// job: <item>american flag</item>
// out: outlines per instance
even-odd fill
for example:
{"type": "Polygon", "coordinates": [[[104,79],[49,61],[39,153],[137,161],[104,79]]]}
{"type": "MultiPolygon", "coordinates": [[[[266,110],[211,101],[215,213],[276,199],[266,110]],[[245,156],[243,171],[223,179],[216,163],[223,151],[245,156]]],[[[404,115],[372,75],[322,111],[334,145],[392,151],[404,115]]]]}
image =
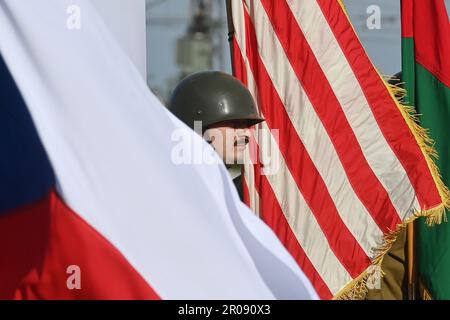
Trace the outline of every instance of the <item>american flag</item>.
{"type": "Polygon", "coordinates": [[[336,0],[230,0],[229,5],[234,32],[232,40],[234,73],[251,91],[266,122],[255,128],[247,158],[252,160],[244,165],[246,202],[276,233],[309,278],[322,298],[350,297],[369,274],[370,266],[379,264],[383,255],[389,247],[388,236],[393,236],[398,227],[420,215],[441,216],[444,206],[448,204],[448,190],[442,183],[431,157],[433,152],[425,133],[413,120],[408,110],[398,103],[369,59],[356,34],[341,2],[336,0]]]}

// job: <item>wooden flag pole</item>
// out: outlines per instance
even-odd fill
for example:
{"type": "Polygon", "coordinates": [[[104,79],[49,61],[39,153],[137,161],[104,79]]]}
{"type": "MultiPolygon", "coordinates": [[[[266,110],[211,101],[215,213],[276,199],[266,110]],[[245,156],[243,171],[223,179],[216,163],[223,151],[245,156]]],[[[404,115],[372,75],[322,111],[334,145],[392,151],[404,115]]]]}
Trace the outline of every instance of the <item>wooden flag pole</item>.
{"type": "Polygon", "coordinates": [[[230,48],[230,53],[232,69],[232,73],[235,77],[236,76],[234,62],[234,45],[233,45],[235,29],[234,28],[233,20],[232,15],[232,7],[231,0],[223,0],[226,1],[227,22],[228,28],[228,40],[230,48]]]}
{"type": "Polygon", "coordinates": [[[416,300],[416,277],[415,254],[415,235],[414,231],[415,227],[415,223],[411,221],[407,228],[407,241],[408,263],[408,300],[416,300]]]}

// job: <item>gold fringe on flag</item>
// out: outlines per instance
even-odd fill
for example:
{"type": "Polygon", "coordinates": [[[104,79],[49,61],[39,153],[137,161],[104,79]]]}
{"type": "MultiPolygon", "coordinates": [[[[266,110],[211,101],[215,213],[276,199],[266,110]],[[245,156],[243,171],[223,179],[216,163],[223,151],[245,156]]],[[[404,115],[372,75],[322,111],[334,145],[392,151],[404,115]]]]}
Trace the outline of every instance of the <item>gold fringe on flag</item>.
{"type": "Polygon", "coordinates": [[[444,183],[435,162],[439,157],[434,145],[434,141],[429,135],[429,130],[421,127],[419,123],[419,114],[417,114],[414,107],[404,104],[403,102],[406,95],[406,90],[396,85],[389,84],[385,82],[387,87],[415,138],[423,153],[440,195],[442,202],[440,206],[433,208],[427,209],[417,213],[417,217],[426,217],[428,225],[440,224],[443,220],[448,221],[444,211],[450,208],[450,193],[448,188],[444,183]]]}
{"type": "MultiPolygon", "coordinates": [[[[372,262],[371,266],[355,279],[350,282],[334,296],[333,300],[353,300],[364,299],[368,291],[367,282],[374,269],[379,267],[381,271],[380,275],[383,276],[381,265],[384,257],[388,252],[396,240],[399,233],[406,228],[408,224],[420,217],[425,217],[428,225],[431,226],[439,224],[443,221],[447,222],[446,210],[450,208],[450,191],[443,181],[435,161],[439,157],[434,145],[434,141],[429,135],[429,130],[421,127],[419,123],[419,116],[414,107],[405,104],[406,90],[398,85],[390,84],[386,81],[392,77],[383,78],[377,70],[378,74],[385,84],[392,98],[395,102],[404,119],[414,136],[423,154],[436,185],[441,198],[442,203],[436,207],[423,210],[416,212],[408,219],[398,226],[396,230],[384,235],[383,245],[379,248],[375,249],[377,253],[376,257],[372,262]]],[[[345,7],[341,0],[337,0],[345,12],[350,23],[353,27],[345,7]]],[[[426,290],[422,290],[422,297],[431,299],[431,295],[426,290]]]]}
{"type": "Polygon", "coordinates": [[[424,283],[422,278],[420,278],[419,281],[419,290],[420,296],[422,300],[433,300],[431,293],[429,291],[424,283]]]}
{"type": "MultiPolygon", "coordinates": [[[[381,268],[384,257],[390,249],[396,240],[399,233],[406,228],[408,224],[420,217],[425,217],[428,225],[432,226],[447,220],[446,213],[446,209],[450,209],[450,192],[447,186],[443,182],[437,166],[434,160],[438,158],[438,154],[434,146],[434,141],[430,137],[427,129],[423,128],[419,125],[419,114],[416,113],[414,107],[403,104],[404,99],[406,96],[406,90],[397,85],[390,84],[382,78],[393,99],[396,103],[402,115],[414,136],[423,153],[440,195],[442,202],[438,207],[417,211],[408,219],[398,226],[396,230],[384,235],[383,245],[376,249],[377,254],[370,267],[359,276],[344,287],[334,298],[338,300],[354,300],[363,299],[368,292],[367,285],[367,280],[371,274],[370,271],[375,267],[381,268]]],[[[431,298],[430,294],[423,291],[423,297],[431,298]]],[[[391,79],[389,76],[385,78],[391,79]]]]}

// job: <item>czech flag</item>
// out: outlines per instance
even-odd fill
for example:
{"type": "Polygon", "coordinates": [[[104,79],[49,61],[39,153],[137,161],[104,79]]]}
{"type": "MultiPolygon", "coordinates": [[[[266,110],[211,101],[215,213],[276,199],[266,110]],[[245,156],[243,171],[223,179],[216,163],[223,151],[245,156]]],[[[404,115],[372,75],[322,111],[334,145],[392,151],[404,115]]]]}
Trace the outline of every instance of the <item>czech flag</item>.
{"type": "Polygon", "coordinates": [[[314,299],[318,297],[309,282],[273,233],[241,202],[223,164],[175,164],[172,158],[174,145],[173,132],[180,129],[194,142],[209,148],[197,135],[172,116],[168,112],[148,89],[140,74],[113,38],[88,0],[49,0],[31,1],[1,0],[0,5],[0,288],[0,299],[314,299]],[[66,10],[69,5],[79,5],[82,16],[81,29],[72,29],[66,27],[66,10]]]}

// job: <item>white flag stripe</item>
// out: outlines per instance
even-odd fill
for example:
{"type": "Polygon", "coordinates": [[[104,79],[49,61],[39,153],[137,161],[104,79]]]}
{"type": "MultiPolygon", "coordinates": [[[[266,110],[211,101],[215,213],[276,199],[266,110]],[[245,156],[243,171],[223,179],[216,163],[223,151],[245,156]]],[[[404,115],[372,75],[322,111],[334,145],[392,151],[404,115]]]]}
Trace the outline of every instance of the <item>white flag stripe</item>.
{"type": "MultiPolygon", "coordinates": [[[[266,13],[260,1],[247,1],[255,27],[257,39],[259,44],[259,53],[269,75],[301,140],[325,183],[342,220],[369,257],[373,258],[376,254],[372,249],[381,245],[383,233],[354,192],[332,142],[289,62],[266,13]],[[377,238],[381,242],[376,242],[377,238]]],[[[295,230],[296,234],[301,230],[295,230]]]]}
{"type": "Polygon", "coordinates": [[[354,74],[350,65],[340,47],[321,9],[316,1],[299,1],[287,0],[289,5],[314,54],[326,76],[341,106],[343,111],[351,126],[362,149],[363,153],[371,168],[388,193],[391,200],[401,219],[411,214],[410,209],[412,205],[417,210],[421,210],[413,187],[405,170],[387,142],[376,121],[359,83],[354,74]],[[318,33],[322,36],[317,37],[318,33]]]}

